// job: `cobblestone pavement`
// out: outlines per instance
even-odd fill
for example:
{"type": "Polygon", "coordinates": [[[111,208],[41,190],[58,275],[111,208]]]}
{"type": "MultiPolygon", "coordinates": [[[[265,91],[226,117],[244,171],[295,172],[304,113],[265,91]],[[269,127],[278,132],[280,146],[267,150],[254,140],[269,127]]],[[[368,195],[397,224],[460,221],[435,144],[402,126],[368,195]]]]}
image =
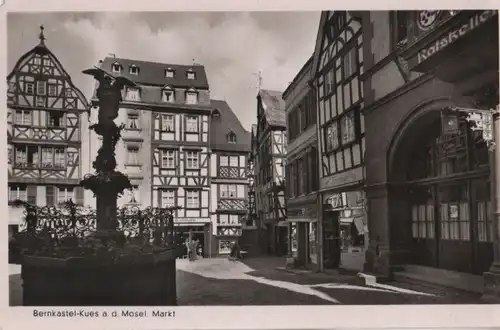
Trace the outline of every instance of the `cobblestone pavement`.
{"type": "MultiPolygon", "coordinates": [[[[439,287],[434,287],[417,284],[394,282],[373,287],[359,286],[354,272],[340,272],[335,274],[313,273],[294,273],[277,270],[285,264],[282,258],[263,258],[251,258],[243,262],[232,262],[225,258],[203,259],[192,262],[185,260],[177,260],[177,292],[180,305],[307,305],[346,304],[350,305],[385,304],[470,304],[479,303],[480,295],[439,287]]],[[[10,306],[22,306],[22,290],[19,266],[10,266],[10,306]]]]}
{"type": "Polygon", "coordinates": [[[275,269],[284,264],[283,259],[273,258],[250,258],[243,263],[239,262],[231,262],[226,259],[207,259],[190,262],[182,260],[178,262],[178,293],[180,305],[291,305],[342,304],[357,305],[378,304],[464,304],[479,303],[479,295],[450,289],[430,287],[421,285],[405,283],[395,283],[383,284],[377,287],[358,286],[355,272],[341,272],[337,274],[317,274],[313,273],[297,274],[275,269]]]}

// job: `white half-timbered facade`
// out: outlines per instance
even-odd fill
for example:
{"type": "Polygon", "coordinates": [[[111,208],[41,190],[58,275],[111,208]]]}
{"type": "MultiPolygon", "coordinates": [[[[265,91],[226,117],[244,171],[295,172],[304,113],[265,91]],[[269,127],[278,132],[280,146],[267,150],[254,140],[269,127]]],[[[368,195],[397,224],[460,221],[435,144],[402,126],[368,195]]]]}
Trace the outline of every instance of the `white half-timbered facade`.
{"type": "MultiPolygon", "coordinates": [[[[216,248],[213,253],[219,255],[229,254],[233,245],[237,240],[241,244],[240,238],[244,230],[251,230],[255,229],[252,225],[246,222],[248,192],[247,159],[250,148],[250,133],[244,129],[237,117],[226,101],[212,100],[212,105],[210,147],[212,152],[211,165],[211,214],[216,248]]],[[[243,246],[242,249],[247,250],[251,247],[243,246]]],[[[246,243],[252,245],[251,241],[246,243]]]]}
{"type": "Polygon", "coordinates": [[[135,87],[125,87],[122,92],[121,113],[117,121],[125,124],[121,146],[117,146],[120,168],[130,177],[134,190],[124,197],[123,203],[135,203],[156,207],[180,207],[175,213],[174,221],[177,232],[186,238],[199,239],[202,255],[209,255],[213,248],[211,240],[210,189],[210,121],[211,109],[209,87],[204,67],[200,65],[177,65],[111,57],[106,57],[100,67],[115,76],[124,76],[135,82],[135,87]]]}
{"type": "Polygon", "coordinates": [[[366,219],[353,214],[363,209],[362,202],[352,196],[362,195],[362,188],[364,184],[364,176],[363,161],[365,153],[365,123],[362,111],[364,106],[362,82],[360,78],[363,73],[363,36],[360,12],[350,11],[324,11],[321,15],[311,74],[312,81],[317,92],[318,116],[317,122],[319,167],[320,213],[321,226],[323,234],[321,238],[323,251],[319,261],[320,268],[336,268],[340,263],[341,247],[335,238],[342,235],[341,228],[355,232],[352,236],[358,238],[366,229],[366,219]]]}
{"type": "Polygon", "coordinates": [[[257,214],[263,226],[267,228],[268,237],[267,241],[270,247],[272,253],[280,254],[280,249],[287,244],[286,223],[285,186],[286,146],[287,146],[286,123],[285,105],[280,92],[267,90],[260,90],[257,97],[257,142],[255,158],[255,165],[257,204],[257,214]],[[278,229],[274,227],[282,227],[285,229],[278,229]]]}
{"type": "MultiPolygon", "coordinates": [[[[70,199],[79,204],[83,204],[83,189],[77,185],[83,176],[81,146],[82,142],[81,119],[88,106],[85,98],[80,90],[73,84],[69,75],[57,58],[45,45],[45,37],[41,26],[40,43],[35,47],[20,57],[7,78],[7,96],[8,194],[9,200],[21,199],[40,206],[53,205],[70,199]]],[[[15,231],[20,221],[22,210],[12,207],[9,223],[15,231]]]]}

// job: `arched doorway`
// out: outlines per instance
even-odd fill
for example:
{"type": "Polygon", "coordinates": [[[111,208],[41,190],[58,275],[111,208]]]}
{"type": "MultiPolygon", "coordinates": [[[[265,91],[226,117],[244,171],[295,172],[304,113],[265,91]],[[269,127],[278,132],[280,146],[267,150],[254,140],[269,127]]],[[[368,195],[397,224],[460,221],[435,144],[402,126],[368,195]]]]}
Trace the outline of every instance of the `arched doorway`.
{"type": "Polygon", "coordinates": [[[452,133],[442,134],[440,111],[431,111],[421,117],[415,127],[410,127],[403,135],[410,134],[409,138],[402,138],[393,157],[392,181],[397,180],[405,196],[393,197],[393,205],[404,200],[404,212],[399,205],[398,219],[391,219],[391,225],[405,230],[402,234],[409,241],[406,245],[411,253],[411,259],[407,263],[440,268],[449,270],[479,274],[487,271],[493,259],[493,232],[491,210],[489,161],[487,148],[481,137],[481,133],[470,129],[470,124],[461,116],[459,120],[459,129],[452,133]],[[405,221],[404,225],[397,225],[394,221],[405,221]]]}

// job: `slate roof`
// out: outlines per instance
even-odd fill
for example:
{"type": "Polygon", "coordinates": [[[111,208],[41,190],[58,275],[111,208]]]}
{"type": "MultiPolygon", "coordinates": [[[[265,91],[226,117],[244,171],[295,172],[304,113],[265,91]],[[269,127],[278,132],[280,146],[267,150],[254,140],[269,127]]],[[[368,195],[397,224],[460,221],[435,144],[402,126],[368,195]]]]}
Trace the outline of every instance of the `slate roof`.
{"type": "Polygon", "coordinates": [[[200,65],[180,65],[137,60],[121,58],[106,57],[100,66],[103,69],[114,75],[123,76],[139,84],[162,86],[168,85],[172,87],[178,87],[189,88],[193,87],[197,89],[209,89],[209,86],[204,66],[200,65]],[[119,74],[112,73],[112,66],[114,63],[118,63],[123,67],[119,74]],[[136,65],[139,69],[138,75],[130,74],[129,69],[131,65],[136,65]],[[173,78],[165,77],[165,69],[172,69],[175,73],[173,78]],[[187,79],[187,73],[190,68],[195,74],[195,79],[187,79]]]}
{"type": "Polygon", "coordinates": [[[224,151],[249,152],[251,147],[251,133],[244,129],[240,121],[226,101],[220,100],[211,100],[211,105],[214,109],[213,112],[218,110],[220,114],[218,118],[212,114],[211,134],[210,143],[212,149],[224,151]],[[227,136],[231,131],[236,135],[236,144],[231,144],[227,142],[227,136]]]}
{"type": "Polygon", "coordinates": [[[282,97],[282,92],[271,90],[267,90],[261,89],[259,92],[267,122],[270,126],[286,127],[286,123],[285,102],[282,97]]]}

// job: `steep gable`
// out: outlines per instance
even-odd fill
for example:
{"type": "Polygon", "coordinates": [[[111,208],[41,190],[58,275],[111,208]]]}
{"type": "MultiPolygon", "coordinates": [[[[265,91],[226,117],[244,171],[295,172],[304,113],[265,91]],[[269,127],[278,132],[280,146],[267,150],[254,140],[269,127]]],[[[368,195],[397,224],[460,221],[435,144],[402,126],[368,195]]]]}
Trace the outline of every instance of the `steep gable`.
{"type": "Polygon", "coordinates": [[[226,101],[218,100],[211,100],[211,104],[213,108],[212,115],[211,133],[210,142],[211,148],[215,150],[226,151],[245,152],[249,152],[251,147],[251,133],[244,129],[240,121],[226,101]]]}
{"type": "Polygon", "coordinates": [[[264,113],[265,118],[268,124],[275,127],[285,128],[286,126],[285,102],[282,97],[282,92],[270,90],[263,90],[263,89],[259,91],[259,95],[264,113]]]}

